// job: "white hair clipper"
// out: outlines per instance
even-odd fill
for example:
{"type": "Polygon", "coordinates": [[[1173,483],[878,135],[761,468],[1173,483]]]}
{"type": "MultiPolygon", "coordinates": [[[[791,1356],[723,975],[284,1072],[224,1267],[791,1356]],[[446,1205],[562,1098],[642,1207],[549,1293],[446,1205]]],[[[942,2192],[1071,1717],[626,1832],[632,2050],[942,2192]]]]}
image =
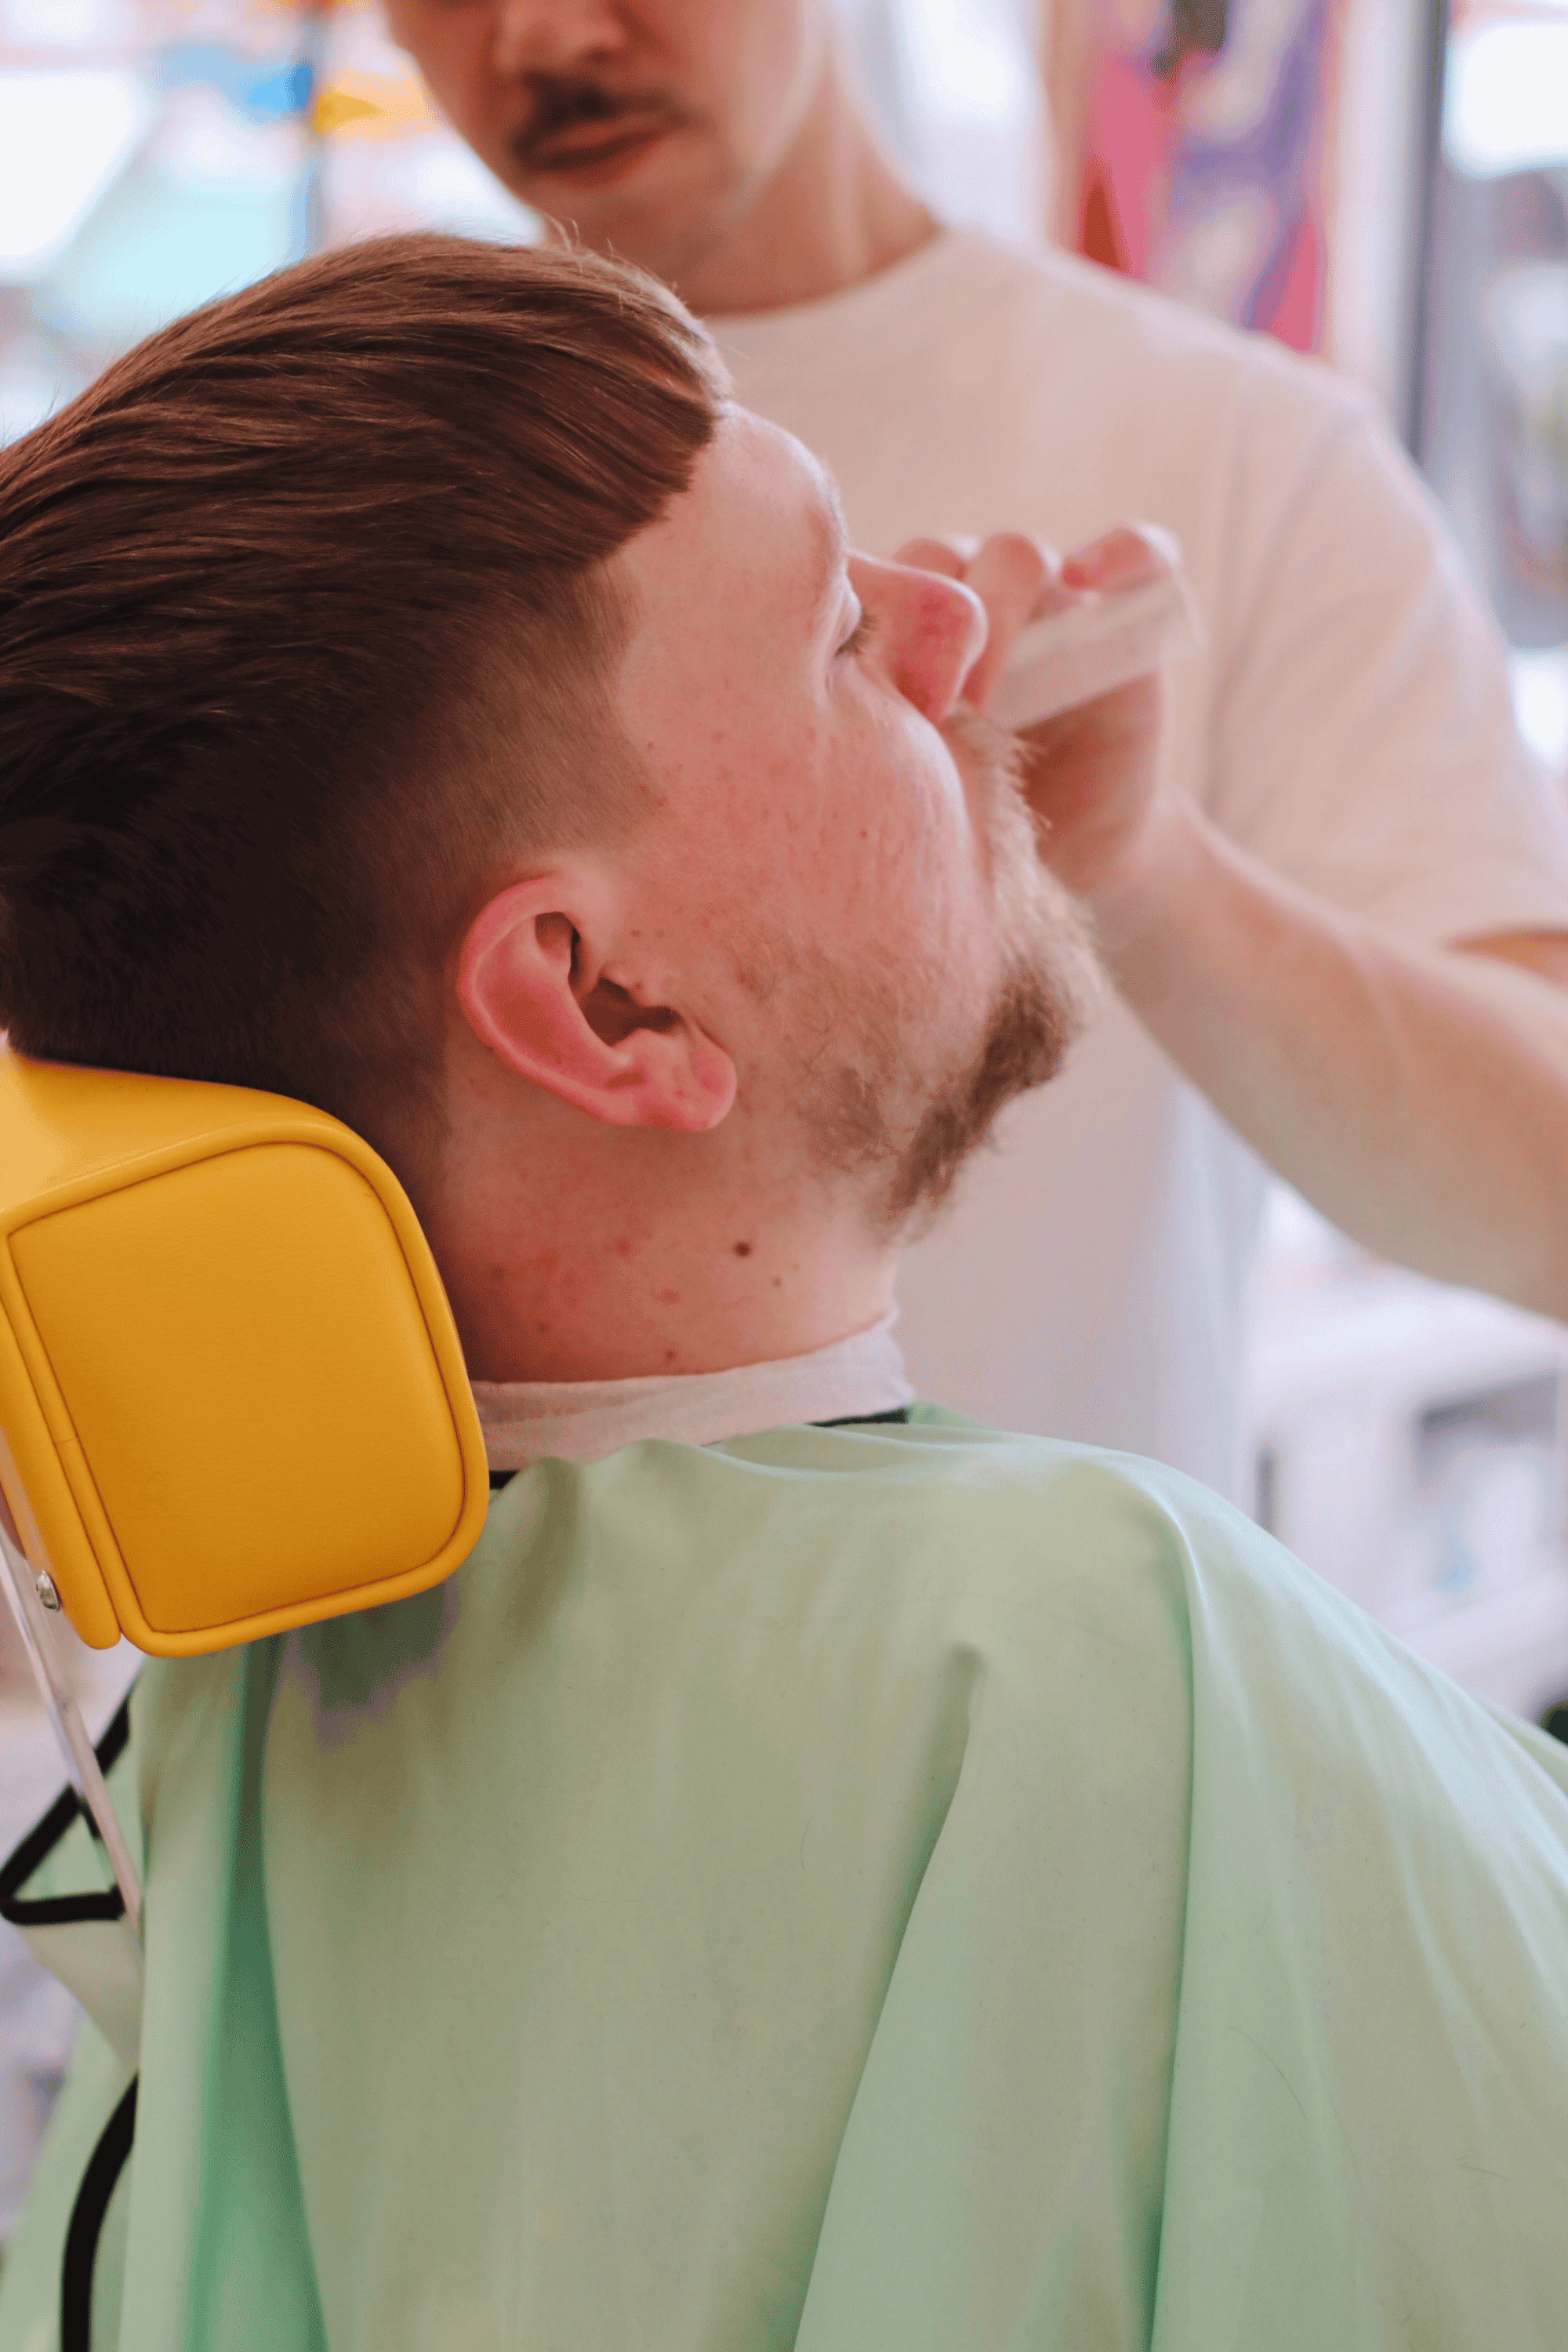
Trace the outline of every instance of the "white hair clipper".
{"type": "Polygon", "coordinates": [[[1202,624],[1185,576],[1178,570],[1117,594],[1092,596],[1022,628],[987,707],[987,716],[1005,728],[1016,730],[1040,722],[1196,654],[1205,643],[1202,624]]]}

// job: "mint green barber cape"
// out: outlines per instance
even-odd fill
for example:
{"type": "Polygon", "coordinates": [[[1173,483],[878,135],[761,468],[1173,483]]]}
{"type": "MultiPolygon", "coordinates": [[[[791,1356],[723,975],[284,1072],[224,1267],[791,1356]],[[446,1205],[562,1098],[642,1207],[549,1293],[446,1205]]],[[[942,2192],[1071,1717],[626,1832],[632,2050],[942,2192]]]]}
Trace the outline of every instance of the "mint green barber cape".
{"type": "MultiPolygon", "coordinates": [[[[209,1659],[146,1668],[115,1784],[146,1845],[146,1991],[134,2050],[102,1945],[83,1965],[110,2032],[86,2033],[0,2293],[0,2352],[56,2352],[66,2256],[89,2268],[91,2344],[125,2352],[1543,2352],[1568,2345],[1568,1752],[1463,1696],[1195,1484],[1133,1459],[985,1433],[925,1411],[910,1428],[790,1429],[702,1449],[644,1442],[588,1468],[545,1463],[505,1487],[465,1569],[435,1594],[209,1659]]],[[[91,1865],[67,1838],[22,1892],[41,1900],[91,1865]]]]}

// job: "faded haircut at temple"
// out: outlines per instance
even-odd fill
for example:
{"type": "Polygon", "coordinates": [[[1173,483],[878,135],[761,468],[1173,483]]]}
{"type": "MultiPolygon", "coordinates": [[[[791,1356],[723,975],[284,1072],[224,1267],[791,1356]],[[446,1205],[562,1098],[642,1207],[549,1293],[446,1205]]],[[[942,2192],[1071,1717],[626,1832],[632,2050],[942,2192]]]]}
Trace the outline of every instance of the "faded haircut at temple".
{"type": "MultiPolygon", "coordinates": [[[[408,236],[303,264],[157,333],[0,460],[0,1017],[20,1058],[264,1089],[331,1112],[383,1156],[416,1209],[456,1321],[494,1489],[472,1554],[431,1591],[198,1656],[149,1659],[104,1757],[145,1887],[143,1977],[67,1919],[95,1868],[70,1808],[0,1888],[90,2014],[0,2287],[0,2352],[1363,2352],[1554,2345],[1568,2305],[1568,1752],[1462,1694],[1197,1482],[1134,1455],[984,1428],[909,1390],[892,1326],[900,1247],[940,1214],[1009,1100],[1054,1082],[1098,997],[1088,924],[1047,865],[1012,740],[984,715],[1001,623],[961,581],[852,551],[830,479],[797,441],[737,406],[704,331],[651,279],[589,256],[408,236]]],[[[1159,698],[1136,687],[1060,741],[1059,760],[1153,763],[1159,698]]]]}

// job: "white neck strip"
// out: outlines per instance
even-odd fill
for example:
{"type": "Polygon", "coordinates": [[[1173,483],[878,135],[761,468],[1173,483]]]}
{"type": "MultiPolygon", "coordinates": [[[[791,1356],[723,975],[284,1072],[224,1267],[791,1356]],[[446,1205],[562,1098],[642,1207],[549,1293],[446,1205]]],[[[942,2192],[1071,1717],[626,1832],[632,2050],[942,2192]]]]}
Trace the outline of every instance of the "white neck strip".
{"type": "Polygon", "coordinates": [[[492,1470],[520,1470],[548,1457],[588,1464],[627,1444],[654,1437],[696,1446],[775,1428],[892,1412],[912,1399],[894,1331],[896,1308],[871,1328],[809,1355],[710,1373],[582,1382],[501,1383],[476,1381],[471,1384],[492,1470]]]}

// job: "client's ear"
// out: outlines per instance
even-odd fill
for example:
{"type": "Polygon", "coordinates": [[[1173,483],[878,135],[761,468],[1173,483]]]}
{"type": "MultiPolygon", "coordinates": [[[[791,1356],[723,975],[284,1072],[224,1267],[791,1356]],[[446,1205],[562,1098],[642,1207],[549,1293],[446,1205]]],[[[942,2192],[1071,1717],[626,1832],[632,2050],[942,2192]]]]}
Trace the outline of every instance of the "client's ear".
{"type": "Polygon", "coordinates": [[[476,1035],[510,1069],[605,1123],[706,1131],[724,1118],[735,1097],[736,1075],[731,1058],[687,1013],[650,1000],[629,969],[626,986],[610,978],[605,968],[618,933],[613,892],[589,876],[560,871],[511,886],[488,903],[470,928],[461,950],[457,986],[464,1014],[476,1035]]]}

